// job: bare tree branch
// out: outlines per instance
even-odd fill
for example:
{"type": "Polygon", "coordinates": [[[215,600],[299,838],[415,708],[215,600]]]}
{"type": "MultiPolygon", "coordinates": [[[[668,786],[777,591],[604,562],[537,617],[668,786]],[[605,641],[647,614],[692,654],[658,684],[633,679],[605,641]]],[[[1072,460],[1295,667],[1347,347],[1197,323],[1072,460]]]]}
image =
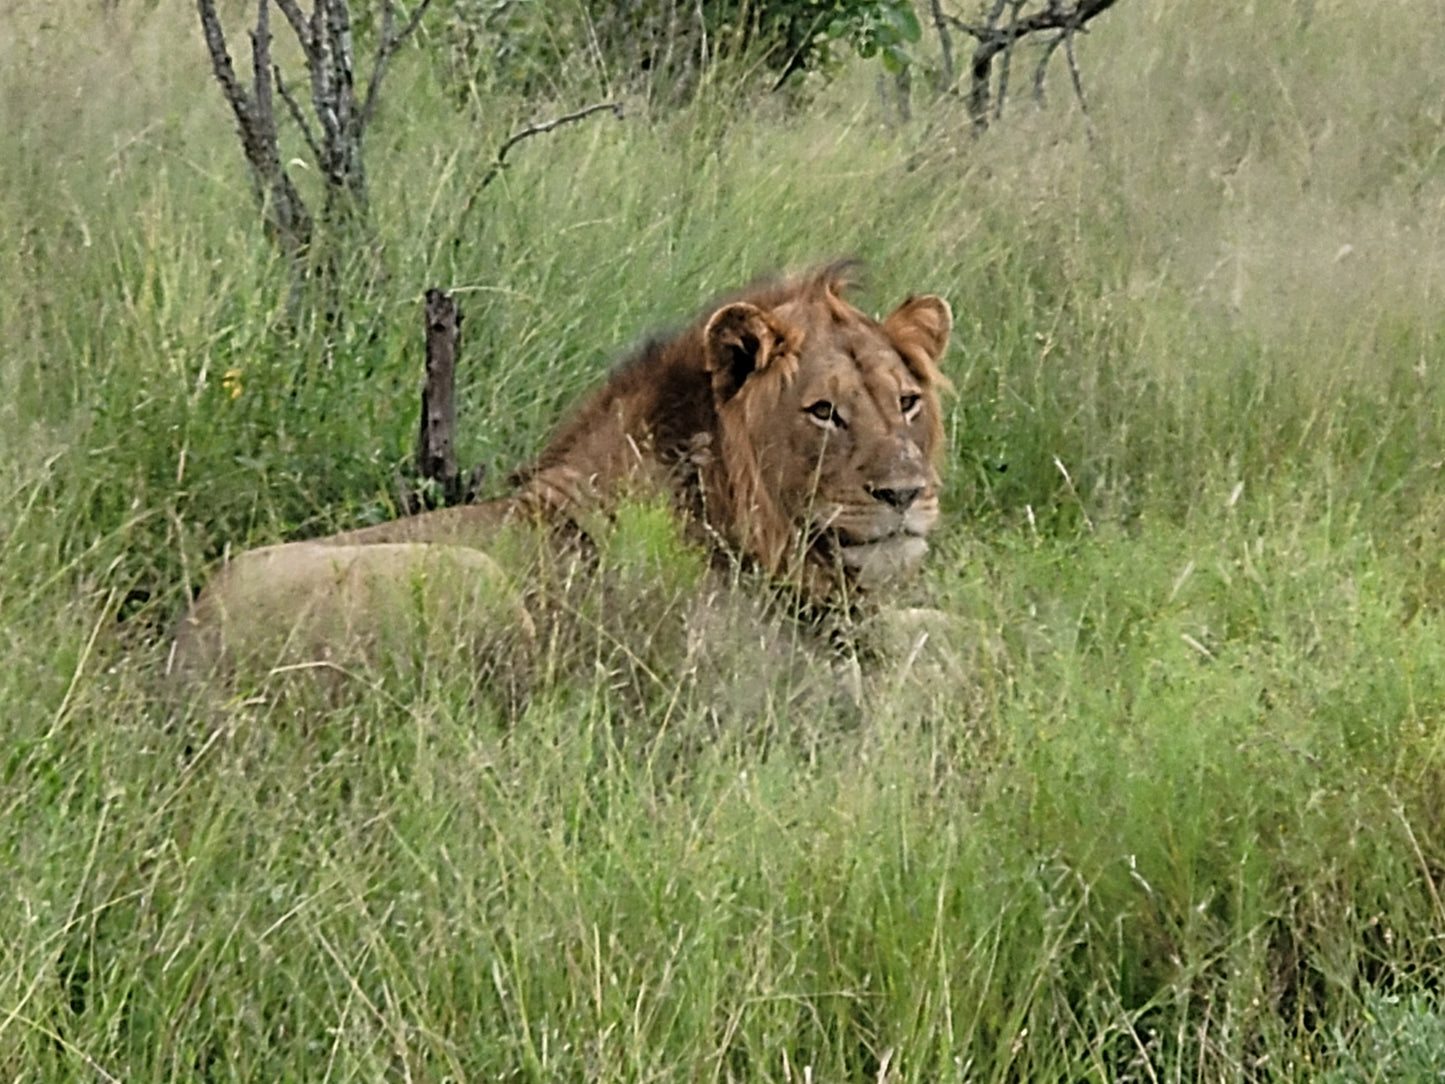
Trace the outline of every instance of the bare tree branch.
{"type": "Polygon", "coordinates": [[[291,26],[308,59],[312,54],[312,45],[309,25],[296,0],[276,0],[277,6],[281,9],[291,26]]]}
{"type": "MultiPolygon", "coordinates": [[[[1041,0],[1045,6],[1026,15],[1020,14],[1030,0],[994,0],[982,24],[971,23],[945,12],[943,18],[952,26],[975,39],[977,45],[970,63],[971,79],[968,106],[976,133],[985,130],[989,122],[990,86],[994,59],[1001,53],[1006,53],[1000,95],[1006,90],[1008,60],[1007,54],[1017,42],[1028,36],[1053,30],[1060,32],[1068,56],[1073,57],[1072,38],[1091,20],[1113,6],[1118,0],[1077,0],[1071,5],[1062,0],[1041,0]],[[1008,24],[1000,25],[1004,12],[1011,4],[1013,8],[1008,24]]],[[[1083,103],[1082,82],[1075,60],[1071,60],[1071,69],[1076,91],[1083,103]]],[[[1041,94],[1042,67],[1035,73],[1035,94],[1041,94]]],[[[1044,65],[1057,47],[1058,41],[1046,46],[1044,65]]]]}
{"type": "Polygon", "coordinates": [[[602,111],[610,111],[620,120],[625,117],[623,105],[619,100],[592,104],[570,113],[556,117],[548,121],[531,123],[516,131],[500,145],[493,162],[481,179],[474,187],[463,208],[463,217],[468,213],[481,193],[504,169],[507,154],[517,144],[533,136],[549,132],[563,125],[577,121],[602,111]]]}
{"type": "MultiPolygon", "coordinates": [[[[341,252],[310,253],[317,221],[330,228],[355,221],[364,224],[367,208],[367,188],[362,149],[366,128],[375,111],[388,64],[401,43],[416,31],[432,0],[417,0],[415,9],[398,30],[395,0],[385,0],[381,37],[363,103],[357,100],[350,0],[313,0],[309,15],[301,9],[301,0],[274,0],[301,44],[310,84],[310,115],[273,61],[270,10],[273,0],[256,0],[256,21],[250,33],[252,70],[249,88],[236,74],[217,12],[217,0],[195,0],[214,73],[236,118],[243,149],[257,186],[267,229],[296,260],[298,278],[333,272],[342,265],[341,252]],[[314,220],[288,174],[280,150],[274,101],[278,94],[297,125],[323,183],[324,207],[314,220]]],[[[326,230],[336,244],[344,233],[356,240],[349,230],[326,230]]]]}
{"type": "Polygon", "coordinates": [[[373,114],[380,86],[391,57],[405,40],[415,32],[432,0],[421,0],[411,16],[399,33],[394,31],[395,6],[392,0],[386,0],[383,11],[382,37],[377,50],[365,100],[361,110],[360,123],[364,126],[369,123],[373,114]]]}
{"type": "Polygon", "coordinates": [[[238,133],[262,203],[266,228],[293,259],[300,259],[310,243],[313,228],[310,213],[281,163],[271,106],[269,50],[269,0],[258,0],[257,26],[251,35],[255,84],[249,93],[237,78],[213,0],[196,0],[213,72],[236,118],[238,133]]]}
{"type": "MultiPolygon", "coordinates": [[[[995,120],[1001,119],[1008,88],[1014,51],[1018,38],[1013,36],[1003,51],[998,90],[995,99],[994,116],[995,120]]],[[[1010,30],[1018,24],[1021,10],[1029,0],[1010,0],[1010,30]]]]}
{"type": "Polygon", "coordinates": [[[1045,44],[1041,57],[1035,71],[1033,86],[1033,95],[1036,104],[1042,105],[1045,97],[1045,79],[1049,62],[1057,48],[1064,42],[1066,31],[1060,31],[1045,44]]]}
{"type": "Polygon", "coordinates": [[[585,106],[572,113],[565,113],[550,120],[536,121],[511,133],[497,149],[497,157],[477,184],[474,194],[480,194],[481,190],[496,180],[498,174],[507,166],[507,152],[523,140],[545,133],[605,110],[610,110],[618,120],[623,119],[623,105],[618,101],[596,101],[589,106],[585,106]]]}
{"type": "Polygon", "coordinates": [[[322,156],[322,152],[310,124],[300,106],[286,85],[279,67],[273,66],[273,75],[276,87],[298,127],[314,158],[319,162],[322,156]]]}
{"type": "Polygon", "coordinates": [[[271,35],[269,25],[269,0],[258,0],[257,24],[250,33],[253,61],[253,115],[257,124],[264,130],[274,132],[275,128],[272,96],[270,50],[271,35]]]}
{"type": "Polygon", "coordinates": [[[349,190],[353,182],[348,170],[351,103],[352,71],[349,11],[346,0],[316,0],[311,23],[311,33],[316,49],[311,69],[314,107],[323,133],[324,155],[318,164],[326,181],[328,203],[333,205],[337,191],[349,190]]]}
{"type": "MultiPolygon", "coordinates": [[[[392,51],[395,47],[392,43],[395,26],[395,6],[393,0],[384,0],[382,13],[381,32],[366,95],[361,112],[361,122],[363,126],[369,122],[384,69],[392,51]]],[[[417,10],[424,10],[424,4],[417,10]]]]}
{"type": "Polygon", "coordinates": [[[499,169],[504,165],[505,157],[512,147],[529,137],[549,132],[565,124],[577,121],[600,111],[609,110],[619,119],[624,118],[624,109],[621,102],[614,101],[593,104],[568,114],[562,115],[549,121],[530,124],[514,133],[499,147],[494,166],[499,169]]]}
{"type": "Polygon", "coordinates": [[[249,97],[237,78],[214,7],[214,0],[198,0],[198,10],[214,73],[239,122],[245,125],[250,123],[250,106],[249,97]]]}
{"type": "Polygon", "coordinates": [[[424,14],[433,0],[423,0],[421,2],[399,34],[395,35],[394,40],[396,45],[401,44],[417,30],[424,14]]]}
{"type": "Polygon", "coordinates": [[[942,62],[942,89],[951,91],[954,81],[954,62],[951,37],[948,27],[948,21],[941,4],[941,0],[930,0],[931,13],[939,39],[942,62]]]}
{"type": "Polygon", "coordinates": [[[1084,114],[1088,115],[1088,109],[1074,47],[1075,28],[1071,27],[1063,31],[1066,56],[1072,81],[1081,110],[1084,114]]]}
{"type": "Polygon", "coordinates": [[[253,100],[256,105],[256,121],[266,127],[275,127],[276,117],[272,110],[272,98],[270,94],[270,26],[270,0],[260,0],[256,5],[256,29],[251,30],[251,67],[254,91],[253,100]]]}
{"type": "Polygon", "coordinates": [[[418,476],[439,485],[444,504],[456,504],[462,495],[455,441],[456,416],[455,371],[462,317],[454,297],[440,289],[432,288],[426,291],[424,310],[426,333],[426,378],[423,390],[416,457],[418,476]]]}

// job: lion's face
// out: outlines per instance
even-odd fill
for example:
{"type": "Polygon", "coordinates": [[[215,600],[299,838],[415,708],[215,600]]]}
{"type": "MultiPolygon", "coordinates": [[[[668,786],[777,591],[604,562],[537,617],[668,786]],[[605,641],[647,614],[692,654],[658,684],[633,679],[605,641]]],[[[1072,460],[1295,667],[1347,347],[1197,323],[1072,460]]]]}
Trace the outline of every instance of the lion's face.
{"type": "Polygon", "coordinates": [[[939,518],[936,462],[941,449],[940,387],[946,384],[937,367],[951,328],[951,312],[942,298],[912,298],[879,324],[844,302],[830,289],[823,288],[766,312],[745,302],[719,309],[706,326],[708,357],[722,437],[722,464],[733,501],[731,522],[744,524],[742,543],[776,573],[798,558],[842,572],[856,585],[870,587],[914,568],[928,549],[925,537],[939,518]]]}

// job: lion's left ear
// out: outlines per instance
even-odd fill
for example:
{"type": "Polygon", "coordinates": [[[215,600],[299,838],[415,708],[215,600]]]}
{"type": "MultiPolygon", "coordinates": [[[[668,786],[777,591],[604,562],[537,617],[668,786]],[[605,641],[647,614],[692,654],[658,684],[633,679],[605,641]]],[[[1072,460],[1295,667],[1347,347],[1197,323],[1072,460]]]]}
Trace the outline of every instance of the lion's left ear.
{"type": "MultiPolygon", "coordinates": [[[[912,365],[914,352],[920,353],[935,366],[946,349],[952,326],[951,308],[943,298],[933,295],[910,297],[884,320],[883,326],[912,365]]],[[[933,377],[936,373],[917,375],[933,377]]]]}
{"type": "Polygon", "coordinates": [[[711,375],[714,392],[719,402],[725,402],[736,395],[750,375],[764,369],[771,363],[794,348],[787,330],[774,322],[760,308],[745,302],[737,302],[721,308],[708,320],[704,332],[706,366],[711,375]]]}

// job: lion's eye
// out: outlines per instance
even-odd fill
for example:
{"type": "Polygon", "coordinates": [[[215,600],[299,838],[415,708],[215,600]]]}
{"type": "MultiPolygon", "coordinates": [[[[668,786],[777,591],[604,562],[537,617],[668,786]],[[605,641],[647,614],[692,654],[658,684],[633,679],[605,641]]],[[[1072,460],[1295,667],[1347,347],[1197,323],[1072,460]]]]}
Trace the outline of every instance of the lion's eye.
{"type": "Polygon", "coordinates": [[[828,427],[845,428],[845,423],[832,403],[826,400],[819,400],[806,407],[805,411],[815,422],[828,427]]]}
{"type": "Polygon", "coordinates": [[[916,413],[921,403],[921,395],[914,393],[908,393],[901,396],[899,401],[901,411],[905,418],[911,420],[913,415],[916,413]]]}

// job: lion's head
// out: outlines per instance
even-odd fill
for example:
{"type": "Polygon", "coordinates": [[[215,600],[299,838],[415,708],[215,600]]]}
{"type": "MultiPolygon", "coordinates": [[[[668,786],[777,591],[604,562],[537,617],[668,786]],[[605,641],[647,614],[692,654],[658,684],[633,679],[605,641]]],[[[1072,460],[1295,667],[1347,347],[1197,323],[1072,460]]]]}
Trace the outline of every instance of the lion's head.
{"type": "Polygon", "coordinates": [[[912,297],[879,323],[840,298],[840,274],[832,268],[777,293],[725,304],[705,322],[702,339],[717,421],[716,454],[704,474],[710,517],[730,532],[738,545],[773,573],[802,579],[811,592],[836,586],[839,577],[866,588],[915,567],[927,551],[926,537],[939,516],[937,463],[943,447],[939,392],[948,385],[937,364],[947,344],[953,318],[947,302],[936,296],[912,297]]]}

